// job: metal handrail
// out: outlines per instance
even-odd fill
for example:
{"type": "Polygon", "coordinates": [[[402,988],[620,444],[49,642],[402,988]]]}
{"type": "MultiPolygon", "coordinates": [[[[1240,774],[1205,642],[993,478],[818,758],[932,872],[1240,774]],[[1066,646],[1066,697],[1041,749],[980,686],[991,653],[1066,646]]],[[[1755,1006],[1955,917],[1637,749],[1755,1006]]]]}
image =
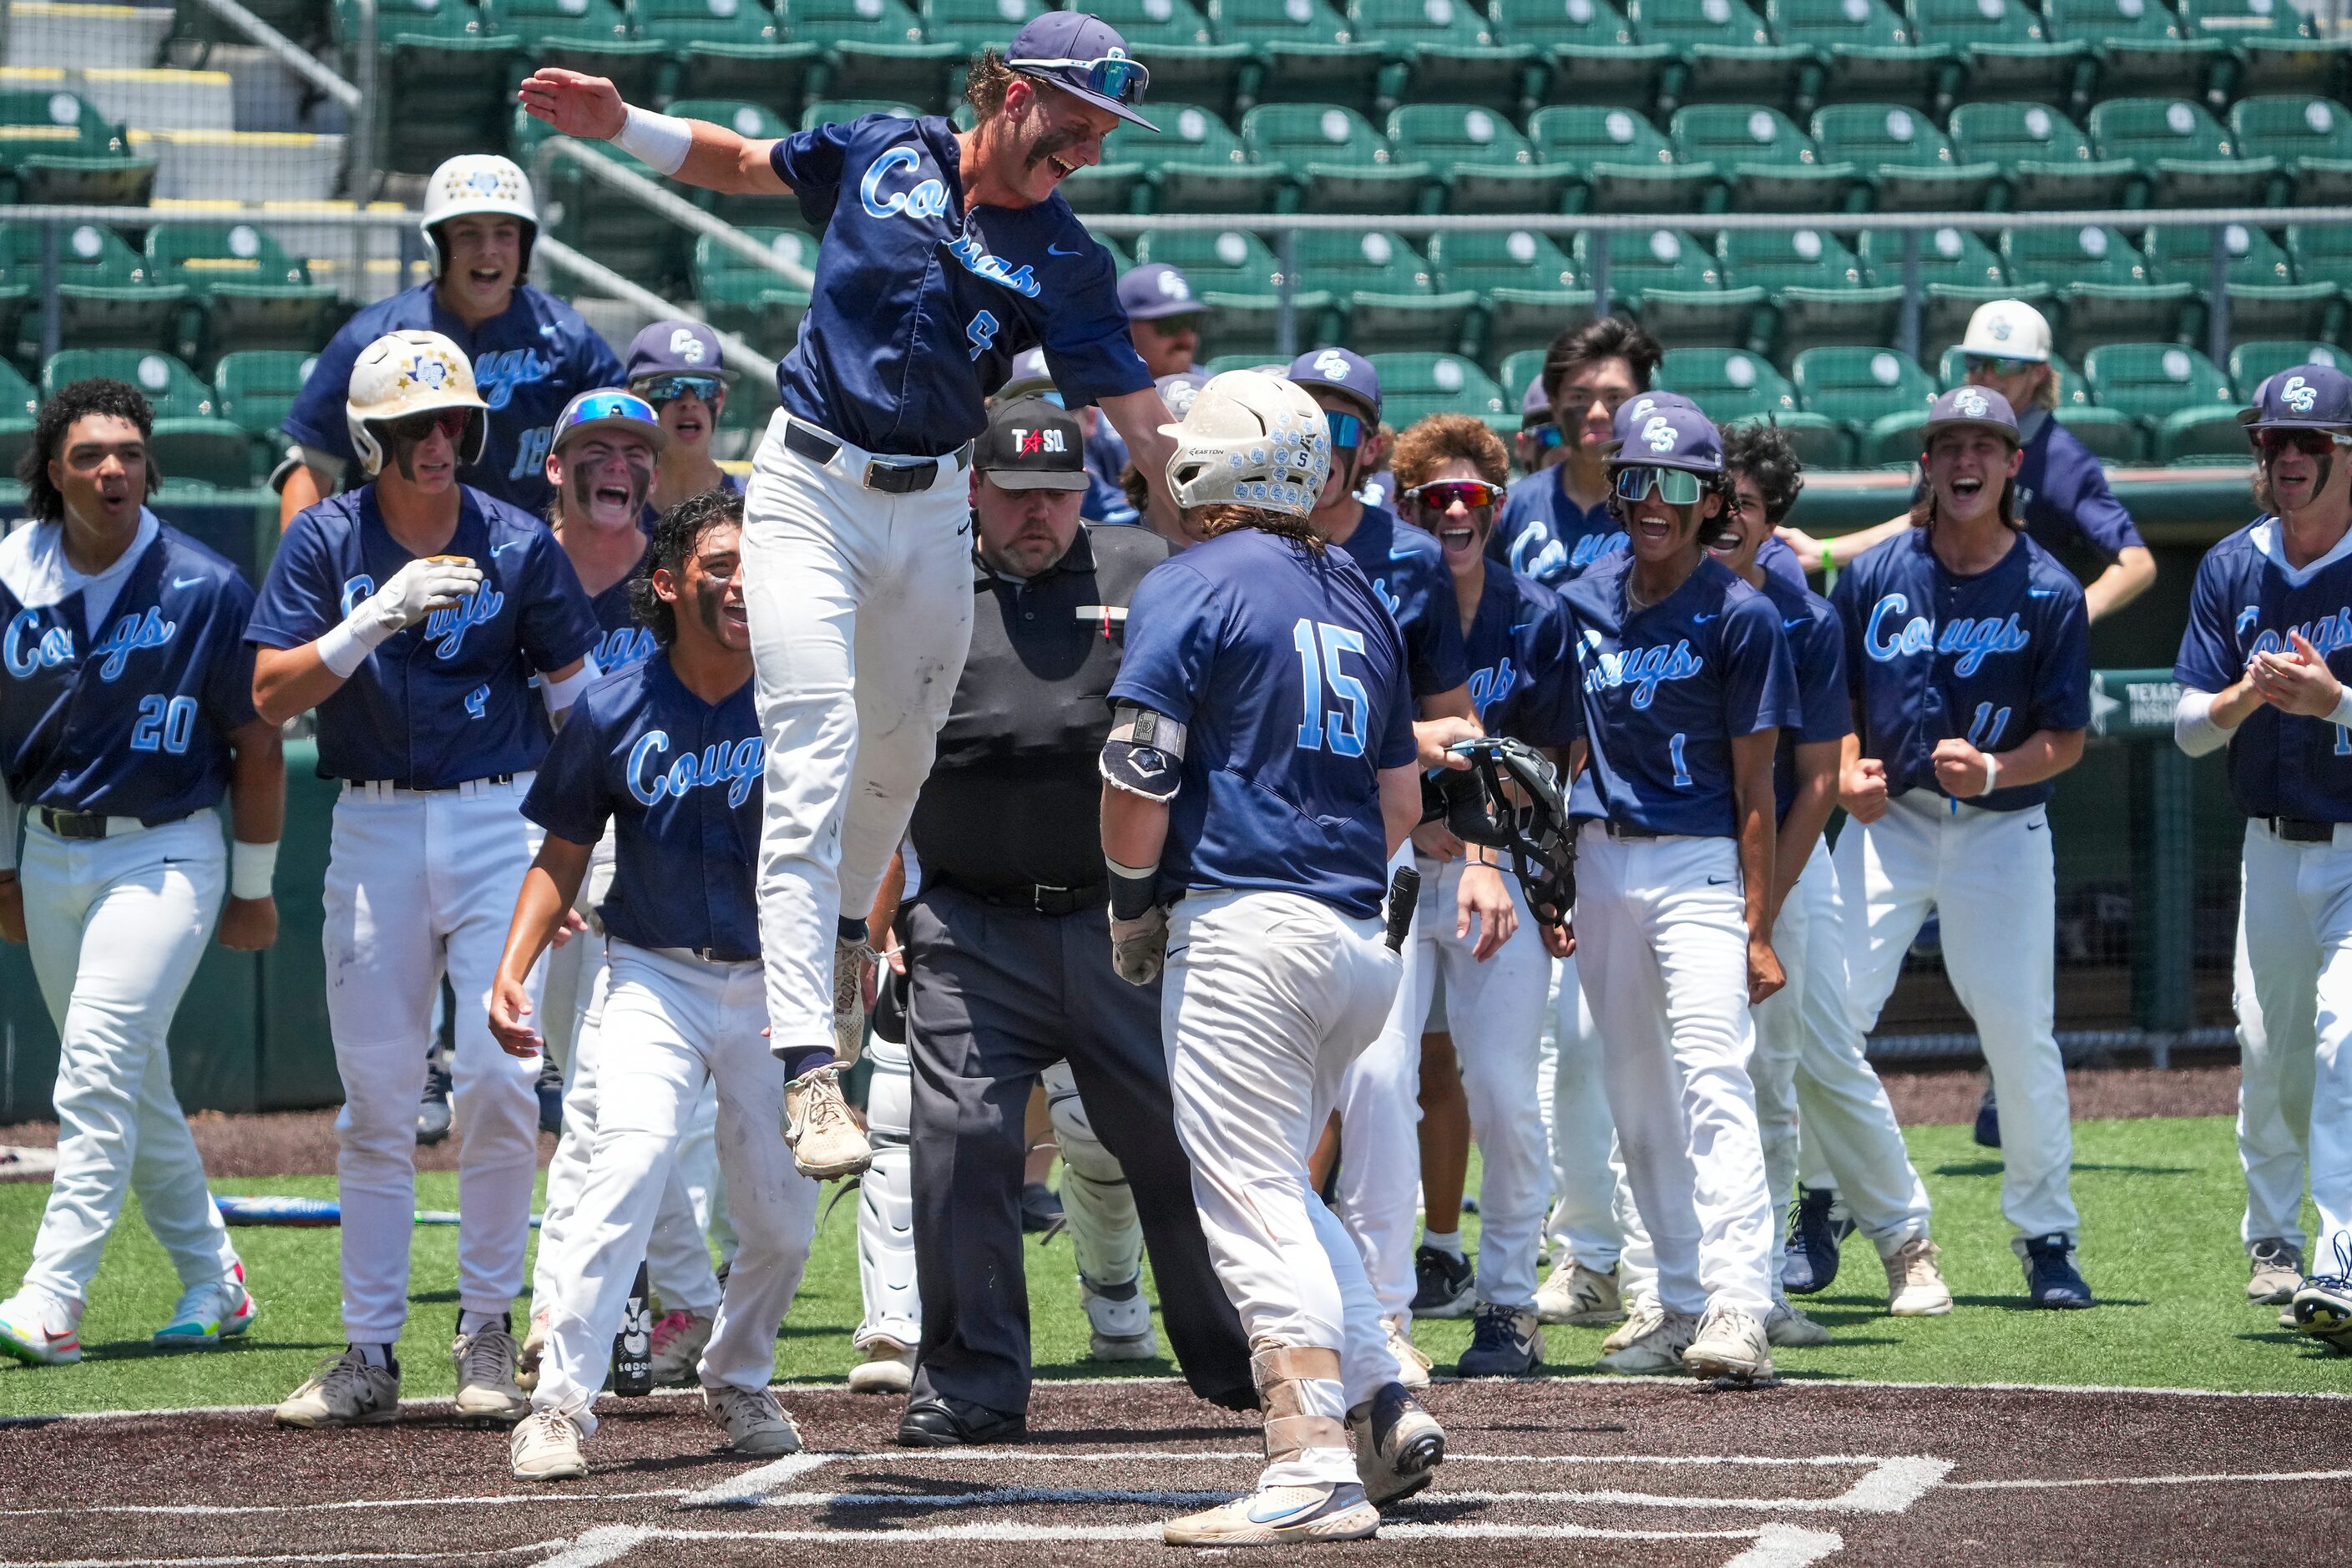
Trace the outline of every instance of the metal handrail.
{"type": "Polygon", "coordinates": [[[558,159],[576,163],[593,178],[677,224],[718,241],[731,253],[777,274],[797,289],[813,290],[815,278],[808,268],[783,258],[734,227],[593,149],[597,144],[557,135],[542,142],[535,154],[533,174],[543,192],[558,159]]]}
{"type": "Polygon", "coordinates": [[[1701,229],[1708,231],[1794,231],[1798,230],[1929,232],[1947,227],[1980,232],[2016,228],[2201,226],[2208,225],[2273,228],[2289,225],[2352,223],[2352,205],[2141,209],[2098,209],[2060,212],[1801,213],[1468,214],[1444,215],[1388,214],[1086,214],[1083,220],[1092,232],[1117,236],[1151,231],[1244,230],[1261,233],[1288,229],[1301,232],[1387,230],[1406,233],[1526,231],[1557,233],[1701,229]]]}
{"type": "MultiPolygon", "coordinates": [[[[361,87],[346,81],[236,0],[197,0],[265,48],[292,72],[356,117],[367,99],[361,87]]],[[[364,7],[371,27],[373,15],[373,0],[364,0],[364,7]]]]}
{"type": "MultiPolygon", "coordinates": [[[[695,313],[633,282],[565,244],[542,235],[533,245],[534,258],[543,258],[614,298],[634,305],[656,320],[693,319],[695,313]]],[[[715,330],[724,361],[734,368],[772,382],[776,373],[776,362],[755,350],[738,335],[715,330]]]]}

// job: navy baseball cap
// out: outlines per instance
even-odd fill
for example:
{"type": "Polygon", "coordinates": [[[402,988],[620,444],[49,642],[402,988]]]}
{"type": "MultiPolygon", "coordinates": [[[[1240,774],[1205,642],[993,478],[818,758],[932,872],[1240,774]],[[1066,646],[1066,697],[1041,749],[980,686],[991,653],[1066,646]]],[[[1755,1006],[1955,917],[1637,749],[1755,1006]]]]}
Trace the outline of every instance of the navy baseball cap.
{"type": "Polygon", "coordinates": [[[1615,448],[1607,460],[1616,467],[1652,467],[1678,468],[1706,475],[1722,472],[1721,437],[1715,425],[1688,399],[1671,393],[1646,393],[1627,401],[1615,415],[1615,448]]]}
{"type": "Polygon", "coordinates": [[[625,359],[624,381],[632,385],[643,379],[672,374],[714,376],[729,379],[717,333],[709,326],[690,320],[658,321],[644,328],[631,342],[625,359]]]}
{"type": "Polygon", "coordinates": [[[2298,428],[2336,431],[2352,426],[2352,377],[2329,365],[2307,363],[2273,374],[2259,390],[2249,428],[2257,431],[2268,428],[2298,428]]]}
{"type": "Polygon", "coordinates": [[[1550,422],[1551,407],[1540,375],[1538,375],[1529,383],[1521,399],[1522,427],[1550,422]]]}
{"type": "Polygon", "coordinates": [[[2022,445],[2014,412],[2003,395],[1988,387],[1962,384],[1937,397],[1921,431],[1923,445],[1945,429],[1981,428],[2001,436],[2013,445],[2022,445]]]}
{"type": "Polygon", "coordinates": [[[1087,102],[1154,132],[1160,129],[1131,108],[1143,100],[1149,87],[1149,70],[1129,54],[1124,37],[1111,25],[1086,12],[1049,10],[1030,20],[1015,36],[1004,57],[1009,68],[1050,82],[1087,102]]]}
{"type": "Polygon", "coordinates": [[[650,403],[634,393],[620,389],[597,389],[576,395],[565,406],[555,421],[551,446],[559,452],[571,441],[593,430],[612,429],[625,431],[646,440],[657,454],[666,451],[670,442],[669,433],[661,426],[650,403]]]}
{"type": "Polygon", "coordinates": [[[1202,308],[1181,270],[1167,263],[1149,263],[1134,268],[1118,281],[1118,300],[1130,321],[1154,321],[1179,315],[1197,315],[1202,308]]]}
{"type": "Polygon", "coordinates": [[[1366,405],[1375,422],[1381,412],[1381,394],[1377,373],[1366,359],[1345,348],[1331,347],[1311,350],[1297,358],[1284,373],[1287,379],[1310,390],[1321,389],[1342,394],[1366,405]]]}
{"type": "Polygon", "coordinates": [[[1155,383],[1165,405],[1172,416],[1180,421],[1185,416],[1199,391],[1211,378],[1198,369],[1174,373],[1158,379],[1155,383]]]}

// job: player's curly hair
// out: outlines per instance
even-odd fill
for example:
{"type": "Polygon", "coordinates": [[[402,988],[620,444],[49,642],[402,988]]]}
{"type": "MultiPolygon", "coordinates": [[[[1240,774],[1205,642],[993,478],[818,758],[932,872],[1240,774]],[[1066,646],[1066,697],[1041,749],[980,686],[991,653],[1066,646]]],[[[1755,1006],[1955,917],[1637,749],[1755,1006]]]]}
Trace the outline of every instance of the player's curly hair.
{"type": "Polygon", "coordinates": [[[1746,474],[1756,485],[1762,497],[1768,524],[1778,527],[1794,506],[1802,487],[1801,464],[1783,432],[1774,424],[1758,422],[1733,426],[1722,431],[1723,465],[1727,474],[1746,474]]]}
{"type": "Polygon", "coordinates": [[[1456,459],[1470,462],[1489,484],[1500,486],[1508,479],[1508,456],[1500,439],[1482,420],[1464,414],[1442,413],[1426,416],[1407,428],[1397,439],[1390,466],[1401,492],[1428,482],[1444,464],[1456,459]]]}
{"type": "Polygon", "coordinates": [[[1559,386],[1573,367],[1611,357],[1626,359],[1633,371],[1637,391],[1648,391],[1663,356],[1663,349],[1652,335],[1630,319],[1612,314],[1561,331],[1549,346],[1539,376],[1548,402],[1558,405],[1559,386]]]}
{"type": "MultiPolygon", "coordinates": [[[[27,511],[39,521],[59,521],[64,515],[64,498],[47,476],[48,464],[62,456],[65,441],[74,423],[91,415],[118,416],[134,424],[143,440],[152,441],[154,417],[150,403],[135,387],[115,378],[91,377],[68,384],[41,403],[32,442],[17,459],[16,477],[26,489],[27,511]]],[[[162,480],[151,451],[147,464],[146,494],[152,495],[162,480]]]]}
{"type": "Polygon", "coordinates": [[[1205,539],[1244,528],[1254,528],[1300,542],[1312,552],[1321,552],[1328,542],[1306,519],[1230,502],[1186,510],[1181,516],[1185,530],[1205,539]]]}
{"type": "Polygon", "coordinates": [[[656,568],[669,571],[675,578],[705,533],[717,525],[740,526],[743,513],[743,498],[721,484],[679,501],[660,516],[653,531],[651,548],[640,574],[629,582],[629,601],[635,618],[652,631],[657,643],[667,648],[677,640],[676,609],[656,593],[650,575],[656,568]]]}

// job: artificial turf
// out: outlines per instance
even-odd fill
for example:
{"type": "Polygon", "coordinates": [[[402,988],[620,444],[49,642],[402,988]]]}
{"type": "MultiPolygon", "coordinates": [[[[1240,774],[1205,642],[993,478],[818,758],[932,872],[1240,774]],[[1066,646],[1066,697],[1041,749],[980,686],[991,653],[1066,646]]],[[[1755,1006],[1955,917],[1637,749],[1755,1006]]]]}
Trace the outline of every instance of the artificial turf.
{"type": "MultiPolygon", "coordinates": [[[[2242,1191],[2230,1121],[2211,1118],[2076,1123],[2074,1191],[2084,1220],[2080,1264],[2101,1302],[2087,1312],[2039,1312],[2023,1308],[2021,1273],[1999,1210],[1999,1154],[1975,1147],[1964,1127],[1914,1128],[1907,1137],[1936,1205],[1935,1233],[1958,1306],[1947,1319],[1886,1319],[1883,1273],[1867,1241],[1850,1238],[1836,1284],[1803,1304],[1838,1337],[1830,1348],[1775,1352],[1787,1377],[1965,1383],[2003,1382],[2290,1391],[2352,1391],[2352,1358],[2337,1357],[2276,1325],[2276,1309],[2249,1306],[2238,1229],[2242,1191]]],[[[235,1235],[261,1310],[251,1332],[215,1352],[152,1353],[145,1336],[167,1319],[180,1287],[132,1204],[110,1243],[81,1329],[85,1361],[68,1368],[25,1367],[0,1359],[0,1416],[79,1411],[265,1404],[279,1399],[340,1345],[336,1230],[242,1227],[235,1235]]],[[[847,1338],[860,1314],[853,1194],[824,1220],[805,1282],[778,1346],[778,1377],[793,1381],[839,1379],[856,1359],[847,1338]]],[[[415,1230],[411,1319],[399,1350],[410,1397],[453,1392],[447,1349],[455,1321],[456,1229],[426,1226],[415,1230]]],[[[1084,1360],[1087,1333],[1066,1238],[1027,1247],[1035,1359],[1041,1377],[1169,1372],[1165,1361],[1101,1367],[1084,1360]]],[[[0,1286],[12,1286],[26,1265],[47,1186],[8,1183],[0,1189],[0,1286]]],[[[1547,1371],[1589,1371],[1605,1330],[1549,1328],[1547,1371]]],[[[332,1196],[331,1177],[216,1181],[215,1192],[332,1196]]],[[[1444,1373],[1469,1337],[1466,1321],[1419,1323],[1416,1337],[1444,1373]]],[[[455,1208],[456,1175],[426,1173],[417,1182],[420,1207],[455,1208]]]]}

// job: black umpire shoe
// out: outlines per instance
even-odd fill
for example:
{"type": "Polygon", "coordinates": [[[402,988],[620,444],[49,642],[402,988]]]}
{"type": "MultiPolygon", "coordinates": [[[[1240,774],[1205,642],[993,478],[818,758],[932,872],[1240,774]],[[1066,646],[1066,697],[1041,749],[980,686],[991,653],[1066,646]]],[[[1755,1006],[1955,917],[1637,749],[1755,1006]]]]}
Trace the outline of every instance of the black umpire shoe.
{"type": "Polygon", "coordinates": [[[1062,1202],[1053,1189],[1042,1183],[1029,1183],[1023,1187],[1020,1197],[1022,1226],[1024,1234],[1038,1234],[1052,1231],[1065,1220],[1065,1209],[1062,1202]]]}
{"type": "Polygon", "coordinates": [[[1842,1242],[1856,1227],[1853,1218],[1836,1214],[1836,1193],[1831,1189],[1800,1188],[1789,1217],[1784,1248],[1783,1284],[1787,1294],[1810,1295],[1828,1289],[1839,1272],[1842,1242]]]}
{"type": "Polygon", "coordinates": [[[903,1415],[896,1440],[900,1447],[936,1447],[1016,1441],[1025,1437],[1025,1414],[999,1412],[971,1402],[934,1395],[911,1402],[903,1415]]]}
{"type": "Polygon", "coordinates": [[[1416,1249],[1414,1260],[1416,1292],[1410,1310],[1415,1318],[1452,1319],[1471,1315],[1475,1281],[1475,1267],[1466,1258],[1423,1245],[1416,1249]]]}

